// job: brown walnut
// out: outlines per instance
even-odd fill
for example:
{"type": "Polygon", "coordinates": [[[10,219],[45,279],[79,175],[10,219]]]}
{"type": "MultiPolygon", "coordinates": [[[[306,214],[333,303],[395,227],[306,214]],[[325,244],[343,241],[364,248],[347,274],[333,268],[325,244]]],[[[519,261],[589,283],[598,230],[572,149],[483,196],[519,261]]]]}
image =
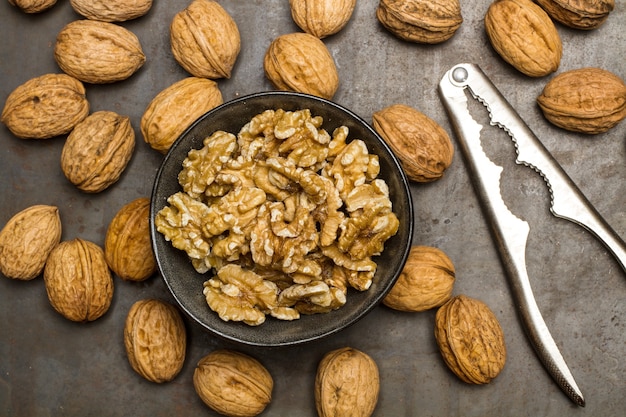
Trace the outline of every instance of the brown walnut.
{"type": "Polygon", "coordinates": [[[32,14],[33,13],[39,13],[49,9],[56,4],[57,0],[8,0],[9,4],[17,7],[26,13],[32,14]]]}
{"type": "Polygon", "coordinates": [[[291,15],[295,23],[304,31],[321,39],[336,33],[343,29],[350,19],[356,5],[356,0],[290,0],[291,15]]]}
{"type": "Polygon", "coordinates": [[[126,0],[70,0],[70,4],[75,11],[88,19],[106,22],[122,22],[140,17],[148,13],[152,6],[154,0],[134,0],[130,1],[126,0]]]}
{"type": "Polygon", "coordinates": [[[535,2],[543,8],[551,18],[567,26],[575,29],[588,30],[597,28],[604,23],[615,6],[614,0],[535,0],[535,2]]]}

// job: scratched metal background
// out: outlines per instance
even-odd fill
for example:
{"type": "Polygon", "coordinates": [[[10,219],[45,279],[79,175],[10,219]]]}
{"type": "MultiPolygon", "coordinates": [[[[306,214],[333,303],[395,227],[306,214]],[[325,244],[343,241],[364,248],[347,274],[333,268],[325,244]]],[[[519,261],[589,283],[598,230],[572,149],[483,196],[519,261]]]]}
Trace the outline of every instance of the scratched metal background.
{"type": "MultiPolygon", "coordinates": [[[[313,388],[317,363],[326,351],[349,345],[371,354],[379,366],[382,386],[375,416],[617,416],[626,410],[626,274],[598,241],[578,226],[549,216],[547,187],[535,172],[514,164],[514,150],[505,133],[488,129],[486,147],[493,160],[506,168],[502,180],[505,199],[513,211],[532,225],[527,254],[529,274],[543,315],[588,402],[581,410],[566,398],[540,365],[522,331],[505,277],[460,152],[443,178],[435,183],[411,186],[416,209],[414,243],[439,247],[451,257],[458,271],[455,292],[484,300],[497,315],[505,331],[508,355],[505,370],[488,386],[468,386],[456,378],[443,364],[433,338],[434,311],[408,315],[380,306],[353,327],[322,341],[285,349],[255,349],[229,345],[188,322],[189,342],[185,367],[175,380],[162,386],[147,382],[131,370],[126,358],[121,336],[128,307],[138,299],[149,297],[173,300],[158,274],[144,283],[128,283],[116,278],[113,303],[108,313],[90,325],[68,322],[50,308],[41,277],[26,283],[0,277],[0,416],[157,416],[216,415],[196,397],[191,380],[195,364],[206,353],[221,347],[241,349],[259,359],[275,378],[273,399],[264,416],[315,416],[313,388]]],[[[445,71],[458,62],[478,62],[619,235],[626,238],[626,121],[606,134],[591,137],[564,132],[546,123],[534,101],[549,78],[528,79],[503,62],[488,45],[482,22],[490,1],[462,1],[464,22],[454,37],[444,44],[428,46],[406,43],[390,35],[375,19],[376,0],[360,0],[349,24],[340,33],[324,40],[337,63],[341,84],[334,100],[370,121],[372,112],[398,102],[419,108],[453,135],[435,88],[445,71]]],[[[149,195],[162,156],[145,145],[137,128],[146,105],[159,91],[187,75],[174,60],[169,48],[169,24],[175,13],[187,6],[188,0],[156,0],[147,16],[122,24],[138,35],[148,59],[144,67],[127,81],[105,86],[87,85],[87,94],[93,111],[106,109],[129,115],[137,133],[137,149],[120,182],[98,196],[81,193],[65,179],[58,165],[64,137],[39,142],[15,139],[3,125],[0,129],[0,225],[18,211],[32,204],[52,204],[60,207],[64,240],[80,237],[102,244],[107,225],[120,207],[135,198],[149,195]]],[[[14,88],[36,75],[59,71],[52,56],[56,33],[67,23],[78,18],[67,1],[61,0],[51,9],[39,15],[25,15],[6,1],[0,2],[0,99],[3,103],[14,88]]],[[[221,1],[242,32],[242,48],[231,79],[218,81],[225,100],[273,88],[263,75],[262,60],[268,44],[278,35],[299,30],[291,19],[287,0],[221,1]]],[[[620,0],[604,26],[588,33],[557,26],[565,49],[559,72],[591,65],[608,69],[626,80],[626,4],[620,0]]],[[[476,118],[486,123],[483,109],[476,108],[476,118]]]]}

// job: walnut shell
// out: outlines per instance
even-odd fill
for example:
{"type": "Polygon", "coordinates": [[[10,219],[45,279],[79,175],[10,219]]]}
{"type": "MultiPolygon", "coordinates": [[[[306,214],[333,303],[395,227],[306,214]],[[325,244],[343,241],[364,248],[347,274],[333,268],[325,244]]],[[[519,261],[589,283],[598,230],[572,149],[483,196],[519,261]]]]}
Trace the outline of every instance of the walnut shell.
{"type": "Polygon", "coordinates": [[[106,233],[104,248],[106,261],[112,271],[122,279],[130,281],[141,281],[145,280],[154,274],[157,268],[156,260],[152,250],[149,224],[150,210],[150,198],[143,197],[134,200],[122,207],[117,213],[110,223],[106,233]]]}
{"type": "Polygon", "coordinates": [[[444,361],[453,373],[466,383],[475,384],[487,384],[499,374],[505,365],[506,357],[506,350],[503,332],[496,317],[486,304],[478,300],[463,295],[459,295],[452,298],[439,308],[436,314],[435,337],[444,361]]]}
{"type": "Polygon", "coordinates": [[[267,406],[271,402],[273,386],[273,380],[267,369],[257,360],[243,353],[230,350],[222,349],[211,352],[199,361],[193,375],[194,388],[199,396],[206,405],[218,413],[231,417],[251,417],[259,415],[267,406]]]}
{"type": "Polygon", "coordinates": [[[302,30],[321,39],[336,33],[340,31],[349,21],[356,5],[356,0],[289,0],[290,6],[291,14],[294,21],[302,30]]]}
{"type": "Polygon", "coordinates": [[[131,307],[126,318],[124,330],[124,342],[129,362],[132,368],[145,379],[157,383],[164,383],[172,380],[178,375],[184,364],[186,353],[186,329],[179,310],[169,303],[155,299],[146,299],[135,302],[131,307]]]}
{"type": "Polygon", "coordinates": [[[545,87],[537,99],[538,104],[547,120],[557,126],[570,131],[591,134],[596,134],[606,132],[626,117],[626,85],[622,79],[609,71],[598,68],[589,67],[564,72],[554,77],[545,87]]]}
{"type": "Polygon", "coordinates": [[[538,5],[542,7],[551,18],[569,27],[576,29],[589,30],[597,28],[604,23],[615,6],[614,0],[534,0],[538,5]]]}
{"type": "Polygon", "coordinates": [[[530,0],[496,0],[489,7],[484,20],[486,32],[493,48],[503,59],[524,74],[533,77],[540,77],[545,76],[557,70],[560,64],[562,53],[562,43],[554,23],[542,8],[530,0]]]}
{"type": "Polygon", "coordinates": [[[98,193],[109,187],[119,179],[131,158],[135,147],[135,136],[128,117],[109,111],[98,111],[89,116],[75,127],[68,137],[63,147],[61,158],[61,167],[67,179],[84,192],[93,193],[98,193]]]}
{"type": "Polygon", "coordinates": [[[75,322],[85,322],[97,320],[108,311],[112,300],[114,289],[112,276],[105,259],[103,251],[99,246],[92,242],[78,238],[60,243],[51,251],[44,269],[44,280],[48,297],[53,308],[64,317],[75,322]]]}
{"type": "Polygon", "coordinates": [[[445,130],[436,122],[417,110],[409,106],[401,104],[396,104],[385,108],[373,114],[373,127],[381,136],[399,159],[408,178],[413,181],[420,182],[429,182],[439,179],[452,162],[454,150],[451,140],[445,130]]]}
{"type": "Polygon", "coordinates": [[[222,95],[216,82],[208,79],[195,77],[188,77],[177,82],[163,90],[150,102],[141,119],[141,131],[145,141],[154,149],[164,154],[168,151],[172,144],[192,123],[206,112],[223,103],[222,95]]]}
{"type": "Polygon", "coordinates": [[[0,119],[15,136],[26,139],[45,139],[65,134],[69,132],[89,114],[89,104],[83,84],[78,80],[66,74],[45,74],[29,80],[10,93],[6,101],[0,119]]]}
{"type": "Polygon", "coordinates": [[[335,62],[326,46],[319,38],[307,33],[290,33],[278,37],[272,41],[264,57],[264,69],[267,77],[275,87],[281,90],[301,92],[329,99],[333,97],[339,86],[339,79],[335,62]]]}
{"type": "Polygon", "coordinates": [[[232,69],[239,54],[241,45],[240,34],[236,23],[224,8],[217,1],[207,0],[193,0],[186,8],[175,15],[170,26],[170,33],[171,49],[175,59],[190,74],[197,77],[215,79],[230,78],[232,69]]]}
{"type": "Polygon", "coordinates": [[[327,353],[319,363],[315,381],[315,397],[317,413],[321,417],[367,417],[372,415],[377,404],[380,387],[378,367],[373,359],[365,353],[350,347],[344,347],[327,353]]]}
{"type": "Polygon", "coordinates": [[[9,4],[17,7],[21,10],[29,14],[42,12],[50,8],[56,4],[57,0],[8,0],[9,4]]]}
{"type": "Polygon", "coordinates": [[[377,18],[384,27],[393,34],[401,39],[412,42],[430,44],[435,44],[443,42],[451,38],[462,24],[463,20],[459,0],[380,0],[376,13],[377,18]]]}
{"type": "Polygon", "coordinates": [[[54,56],[57,63],[64,72],[84,82],[96,84],[110,83],[126,79],[142,67],[146,60],[140,42],[135,34],[123,27],[113,23],[85,19],[70,22],[58,33],[54,50],[54,56]]]}
{"type": "Polygon", "coordinates": [[[450,299],[455,281],[455,268],[448,256],[438,248],[426,246],[412,246],[407,261],[398,279],[390,291],[383,300],[383,304],[396,310],[410,312],[418,312],[441,306],[450,299]]]}
{"type": "Polygon", "coordinates": [[[51,251],[60,242],[62,229],[58,208],[54,206],[44,205],[34,205],[22,210],[14,215],[0,231],[0,272],[8,278],[24,280],[30,280],[40,275],[51,251]]]}
{"type": "Polygon", "coordinates": [[[152,8],[153,0],[134,0],[130,1],[126,0],[70,0],[71,7],[79,14],[88,19],[106,22],[119,22],[131,20],[145,15],[152,8]]]}

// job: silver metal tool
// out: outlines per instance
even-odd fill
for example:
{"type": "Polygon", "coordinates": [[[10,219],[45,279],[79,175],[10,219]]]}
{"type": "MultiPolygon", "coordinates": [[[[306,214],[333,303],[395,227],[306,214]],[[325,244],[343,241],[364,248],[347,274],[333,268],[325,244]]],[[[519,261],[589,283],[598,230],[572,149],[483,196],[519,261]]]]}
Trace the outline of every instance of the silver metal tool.
{"type": "Polygon", "coordinates": [[[570,399],[580,406],[584,406],[585,400],[549,331],[543,319],[532,292],[527,272],[525,259],[526,245],[530,229],[528,223],[512,214],[502,199],[500,188],[500,175],[503,169],[488,158],[482,147],[480,138],[482,127],[471,116],[468,106],[467,90],[488,109],[492,124],[504,129],[511,137],[515,144],[517,155],[516,162],[527,166],[539,172],[546,182],[551,192],[551,211],[555,216],[567,219],[584,227],[600,239],[626,271],[626,245],[603,219],[488,78],[476,64],[459,64],[447,71],[439,85],[440,95],[459,140],[462,151],[468,163],[475,187],[489,221],[505,267],[523,326],[539,358],[551,376],[570,399]]]}

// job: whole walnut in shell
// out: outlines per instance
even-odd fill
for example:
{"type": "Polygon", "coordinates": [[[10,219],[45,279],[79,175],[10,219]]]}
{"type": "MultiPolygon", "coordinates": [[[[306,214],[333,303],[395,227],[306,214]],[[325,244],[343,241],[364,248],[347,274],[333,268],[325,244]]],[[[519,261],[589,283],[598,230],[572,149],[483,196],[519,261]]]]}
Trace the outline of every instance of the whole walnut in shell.
{"type": "Polygon", "coordinates": [[[44,280],[49,300],[53,308],[67,319],[77,322],[85,322],[97,320],[108,311],[112,300],[114,289],[112,276],[105,259],[103,251],[99,246],[92,242],[78,238],[60,243],[51,251],[44,269],[44,280]]]}
{"type": "Polygon", "coordinates": [[[193,0],[186,8],[175,15],[170,26],[170,33],[171,49],[175,59],[190,74],[197,77],[214,79],[225,78],[230,78],[232,69],[240,51],[241,44],[239,31],[236,23],[228,13],[218,2],[210,0],[193,0]]]}
{"type": "Polygon", "coordinates": [[[595,29],[604,23],[615,6],[614,0],[535,0],[536,3],[544,9],[551,18],[569,27],[576,29],[588,30],[595,29]]]}
{"type": "Polygon", "coordinates": [[[537,99],[538,104],[544,115],[552,124],[570,131],[591,134],[597,134],[605,132],[615,126],[626,117],[626,85],[620,77],[606,70],[599,68],[589,67],[564,72],[559,74],[549,81],[537,99]]]}
{"type": "Polygon", "coordinates": [[[294,91],[313,95],[328,99],[333,97],[339,86],[339,78],[335,62],[326,46],[319,38],[307,33],[291,33],[282,35],[272,41],[264,57],[264,68],[266,76],[276,88],[286,91],[294,91]]]}
{"type": "Polygon", "coordinates": [[[419,312],[440,306],[450,299],[455,281],[455,269],[449,257],[438,248],[426,246],[412,246],[407,261],[398,279],[390,291],[382,301],[385,305],[396,310],[410,312],[419,312]]]}
{"type": "Polygon", "coordinates": [[[39,13],[44,11],[50,8],[56,4],[57,0],[8,0],[9,4],[17,7],[26,13],[39,13]]]}
{"type": "Polygon", "coordinates": [[[338,32],[348,23],[353,13],[356,4],[356,0],[290,0],[291,15],[295,23],[304,31],[321,39],[338,32]]]}
{"type": "Polygon", "coordinates": [[[531,0],[495,0],[489,7],[484,19],[485,29],[492,46],[501,57],[519,71],[531,77],[540,77],[545,76],[556,71],[560,64],[562,53],[562,43],[556,28],[553,22],[543,9],[531,0]]]}
{"type": "Polygon", "coordinates": [[[64,72],[84,82],[96,84],[110,83],[123,80],[128,78],[143,66],[146,60],[139,40],[135,34],[123,27],[113,23],[85,19],[74,21],[69,23],[58,33],[54,49],[54,56],[57,63],[64,72]]]}
{"type": "Polygon", "coordinates": [[[61,167],[67,179],[84,192],[93,193],[98,193],[109,187],[119,179],[131,158],[135,147],[135,136],[129,118],[110,111],[98,111],[89,116],[76,126],[67,138],[61,154],[61,167]]]}
{"type": "Polygon", "coordinates": [[[481,301],[463,295],[459,295],[452,298],[438,309],[436,314],[435,333],[436,340],[442,356],[450,370],[466,383],[475,384],[487,384],[499,374],[505,365],[506,357],[506,350],[503,331],[496,317],[489,307],[481,301]]]}
{"type": "Polygon", "coordinates": [[[380,389],[379,372],[375,361],[367,354],[359,350],[349,347],[345,347],[328,352],[319,363],[315,381],[315,398],[318,417],[368,417],[372,415],[377,404],[380,389]]]}
{"type": "Polygon", "coordinates": [[[205,404],[215,411],[223,415],[231,417],[251,417],[259,415],[267,406],[271,402],[273,386],[273,380],[267,369],[257,360],[243,353],[231,350],[221,349],[212,352],[202,358],[198,363],[193,376],[193,383],[196,392],[205,404]]]}
{"type": "Polygon", "coordinates": [[[216,82],[205,78],[187,77],[171,85],[157,94],[147,107],[142,117],[140,127],[145,141],[154,149],[165,155],[175,140],[196,120],[205,113],[223,103],[222,95],[216,82]]]}
{"type": "Polygon", "coordinates": [[[428,44],[435,44],[443,42],[451,38],[462,24],[463,20],[459,0],[380,0],[376,13],[378,19],[384,27],[399,38],[407,41],[428,44]]]}
{"type": "Polygon", "coordinates": [[[30,280],[40,275],[43,270],[49,255],[56,245],[60,242],[62,230],[59,212],[57,206],[41,205],[34,205],[22,210],[14,215],[0,231],[0,272],[8,278],[24,280],[30,280]]]}
{"type": "Polygon", "coordinates": [[[373,113],[373,127],[389,146],[400,161],[404,171],[410,180],[418,182],[430,182],[439,179],[452,162],[454,150],[451,140],[445,130],[436,122],[417,110],[409,106],[401,104],[395,104],[373,113]]]}
{"type": "Polygon", "coordinates": [[[65,134],[69,132],[89,114],[89,102],[87,101],[85,88],[80,81],[66,74],[45,74],[29,80],[15,89],[9,94],[2,112],[1,120],[16,137],[27,139],[45,139],[65,134]]]}
{"type": "Polygon", "coordinates": [[[140,17],[148,13],[152,6],[154,0],[134,0],[130,1],[126,0],[70,0],[70,4],[75,11],[88,19],[106,22],[122,22],[140,17]]]}
{"type": "Polygon", "coordinates": [[[122,207],[117,213],[109,225],[105,238],[104,250],[107,263],[113,272],[122,279],[130,281],[141,281],[145,280],[154,274],[157,268],[156,260],[152,250],[150,234],[150,198],[143,197],[134,200],[122,207]]]}
{"type": "Polygon", "coordinates": [[[169,303],[155,299],[145,299],[136,302],[132,305],[127,315],[124,330],[124,342],[129,362],[132,368],[140,375],[151,382],[162,383],[173,380],[183,367],[186,354],[186,329],[179,310],[169,303]]]}

